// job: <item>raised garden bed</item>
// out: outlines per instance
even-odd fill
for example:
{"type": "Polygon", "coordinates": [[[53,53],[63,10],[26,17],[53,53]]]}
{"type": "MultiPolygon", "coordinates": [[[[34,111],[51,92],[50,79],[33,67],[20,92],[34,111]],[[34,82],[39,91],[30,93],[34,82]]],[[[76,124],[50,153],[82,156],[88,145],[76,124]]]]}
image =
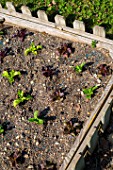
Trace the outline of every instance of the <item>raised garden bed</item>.
{"type": "Polygon", "coordinates": [[[39,19],[32,17],[30,12],[27,7],[22,7],[22,11],[24,14],[17,13],[11,3],[7,3],[8,10],[0,8],[1,15],[8,23],[32,29],[36,31],[40,31],[43,33],[22,30],[19,28],[6,25],[2,27],[3,31],[1,38],[1,98],[1,124],[0,128],[2,137],[1,140],[2,145],[1,150],[2,155],[1,160],[3,167],[1,168],[9,169],[9,166],[27,169],[62,169],[60,170],[82,169],[84,165],[84,156],[88,146],[92,152],[97,142],[97,136],[95,138],[95,128],[94,123],[99,130],[100,123],[104,124],[102,127],[104,130],[109,119],[109,114],[107,114],[110,108],[112,102],[111,95],[113,77],[111,77],[112,69],[112,62],[111,58],[112,54],[112,41],[98,36],[105,36],[104,28],[95,27],[94,32],[95,36],[84,32],[84,24],[78,22],[78,26],[76,26],[77,21],[74,22],[74,29],[66,27],[65,21],[62,17],[58,16],[55,17],[55,24],[47,21],[47,17],[43,10],[38,13],[39,19]],[[15,73],[18,74],[13,81],[10,77],[9,82],[4,74],[14,74],[14,71],[11,70],[20,71],[15,73]],[[47,33],[64,38],[69,40],[61,39],[48,35],[47,33]],[[31,119],[35,111],[35,119],[31,119]],[[96,142],[92,143],[92,135],[96,142]],[[91,48],[96,46],[102,48],[91,48]],[[43,125],[37,125],[36,122],[37,122],[43,125]],[[82,42],[86,42],[88,44],[83,44],[82,42]],[[82,26],[82,31],[78,30],[81,28],[82,26]],[[88,92],[91,94],[83,94],[88,92]],[[104,46],[107,50],[103,49],[104,46]],[[38,116],[36,110],[38,110],[38,116]]]}
{"type": "Polygon", "coordinates": [[[100,50],[79,42],[74,43],[69,41],[53,37],[45,33],[33,32],[15,27],[5,25],[0,29],[4,32],[1,36],[1,55],[1,72],[0,97],[1,101],[0,112],[0,116],[1,124],[4,128],[4,132],[1,136],[0,142],[1,158],[1,167],[7,169],[17,165],[21,169],[26,169],[31,166],[35,169],[43,169],[49,166],[53,169],[59,169],[62,163],[64,158],[69,151],[83,126],[98,102],[111,76],[112,63],[107,50],[102,49],[100,50]],[[17,93],[20,90],[31,95],[32,99],[14,107],[14,100],[18,98],[17,93]],[[4,71],[10,72],[11,70],[20,71],[21,75],[19,78],[17,75],[15,80],[11,85],[8,81],[8,79],[2,76],[4,71]],[[37,110],[39,111],[39,117],[44,120],[44,125],[37,125],[36,123],[27,121],[29,118],[33,117],[33,113],[37,110]],[[25,54],[26,49],[30,47],[32,43],[43,46],[38,50],[36,55],[32,53],[25,54]],[[99,85],[95,93],[90,98],[83,93],[83,89],[96,86],[99,85]],[[81,72],[78,72],[76,66],[78,66],[82,63],[86,63],[85,64],[81,72]],[[104,68],[103,63],[110,67],[108,70],[104,68]],[[13,158],[15,153],[18,158],[13,158]],[[6,54],[2,55],[4,51],[6,54]]]}

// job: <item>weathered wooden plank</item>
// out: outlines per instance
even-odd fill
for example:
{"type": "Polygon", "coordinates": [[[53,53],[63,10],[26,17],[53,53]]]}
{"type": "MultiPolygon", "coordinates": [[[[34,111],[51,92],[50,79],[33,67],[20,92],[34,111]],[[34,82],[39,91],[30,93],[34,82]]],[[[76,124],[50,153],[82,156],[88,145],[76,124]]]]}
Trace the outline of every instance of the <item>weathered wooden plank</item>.
{"type": "Polygon", "coordinates": [[[88,145],[89,149],[89,153],[90,152],[92,153],[95,148],[98,138],[98,129],[99,125],[101,122],[102,117],[105,117],[107,115],[109,117],[108,111],[111,107],[113,103],[113,97],[112,99],[113,94],[113,90],[112,90],[105,103],[96,120],[93,124],[85,138],[80,146],[80,147],[74,156],[70,163],[67,167],[62,167],[65,168],[61,170],[67,169],[65,170],[81,170],[81,169],[77,167],[83,167],[84,165],[84,161],[83,163],[78,161],[80,160],[80,158],[81,160],[83,156],[84,158],[84,155],[85,151],[88,145]],[[83,165],[79,165],[79,163],[81,164],[83,165]]]}

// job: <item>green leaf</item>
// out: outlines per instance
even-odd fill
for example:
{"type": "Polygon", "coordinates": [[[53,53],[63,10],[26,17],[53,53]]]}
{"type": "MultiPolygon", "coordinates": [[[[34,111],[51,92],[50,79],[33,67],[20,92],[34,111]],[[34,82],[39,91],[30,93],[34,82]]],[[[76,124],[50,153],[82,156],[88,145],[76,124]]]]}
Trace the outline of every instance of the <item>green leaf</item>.
{"type": "Polygon", "coordinates": [[[85,89],[82,90],[83,92],[86,96],[86,98],[91,99],[91,97],[94,93],[94,91],[101,85],[96,85],[98,86],[95,86],[85,89]]]}
{"type": "Polygon", "coordinates": [[[2,31],[0,31],[0,35],[4,35],[4,32],[2,31]]]}
{"type": "Polygon", "coordinates": [[[28,48],[24,51],[24,55],[27,55],[31,52],[29,48],[28,48]]]}
{"type": "Polygon", "coordinates": [[[83,70],[83,66],[84,68],[85,63],[81,63],[81,64],[74,67],[74,68],[77,73],[81,73],[83,70]]]}
{"type": "Polygon", "coordinates": [[[29,118],[28,121],[31,122],[35,122],[37,120],[34,118],[29,118]]]}
{"type": "Polygon", "coordinates": [[[38,119],[33,118],[29,118],[28,121],[30,122],[34,122],[38,124],[43,124],[44,121],[42,119],[36,118],[38,119]]]}
{"type": "Polygon", "coordinates": [[[22,102],[21,101],[20,99],[17,99],[13,101],[13,106],[15,107],[22,102]]]}
{"type": "Polygon", "coordinates": [[[1,135],[4,131],[4,129],[2,125],[0,125],[0,133],[1,135]]]}
{"type": "Polygon", "coordinates": [[[8,78],[9,78],[9,73],[7,71],[3,71],[2,76],[8,78]]]}
{"type": "Polygon", "coordinates": [[[14,81],[14,77],[18,75],[19,76],[22,74],[18,71],[11,70],[9,73],[7,71],[3,71],[2,76],[7,78],[10,84],[12,84],[14,81]]]}
{"type": "Polygon", "coordinates": [[[28,100],[32,99],[32,96],[30,95],[26,95],[28,96],[24,97],[24,100],[28,100]]]}
{"type": "Polygon", "coordinates": [[[12,70],[10,73],[11,77],[20,76],[21,75],[20,71],[16,71],[12,70]]]}
{"type": "Polygon", "coordinates": [[[34,118],[36,119],[38,117],[38,113],[39,113],[37,109],[34,113],[34,118]]]}
{"type": "Polygon", "coordinates": [[[24,92],[22,90],[18,90],[18,92],[17,93],[19,98],[22,98],[24,96],[24,92]]]}

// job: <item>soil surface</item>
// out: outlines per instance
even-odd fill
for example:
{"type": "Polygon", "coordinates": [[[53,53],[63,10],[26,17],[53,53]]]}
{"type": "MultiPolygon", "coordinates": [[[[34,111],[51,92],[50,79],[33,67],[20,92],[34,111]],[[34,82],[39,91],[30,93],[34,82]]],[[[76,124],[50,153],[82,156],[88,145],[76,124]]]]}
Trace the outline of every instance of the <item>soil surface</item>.
{"type": "Polygon", "coordinates": [[[0,124],[5,132],[0,134],[0,170],[9,170],[16,169],[25,170],[29,169],[36,170],[52,170],[58,169],[62,163],[65,156],[69,151],[84,124],[94,109],[107,83],[110,78],[111,74],[100,75],[98,67],[102,64],[106,64],[112,68],[112,63],[108,52],[104,49],[98,49],[78,42],[74,43],[66,40],[51,36],[45,33],[34,32],[26,30],[24,33],[20,28],[9,26],[2,26],[1,28],[5,34],[0,35],[0,53],[1,57],[0,70],[0,124]],[[26,94],[32,95],[32,99],[21,103],[15,107],[13,105],[13,101],[18,98],[17,91],[22,90],[26,94]],[[10,72],[11,70],[20,71],[21,75],[20,77],[16,76],[14,83],[10,84],[7,78],[2,76],[3,71],[7,71],[10,72]],[[92,99],[87,99],[82,90],[96,85],[100,83],[99,87],[91,98],[92,99]],[[37,54],[30,53],[27,55],[24,54],[25,49],[29,48],[32,42],[36,45],[42,45],[42,49],[38,50],[37,54]],[[45,122],[41,125],[34,122],[29,122],[28,118],[33,118],[34,113],[37,109],[39,112],[39,118],[45,122]],[[73,67],[79,65],[84,62],[85,65],[81,74],[76,73],[73,67]],[[3,51],[5,52],[3,56],[3,51]]]}

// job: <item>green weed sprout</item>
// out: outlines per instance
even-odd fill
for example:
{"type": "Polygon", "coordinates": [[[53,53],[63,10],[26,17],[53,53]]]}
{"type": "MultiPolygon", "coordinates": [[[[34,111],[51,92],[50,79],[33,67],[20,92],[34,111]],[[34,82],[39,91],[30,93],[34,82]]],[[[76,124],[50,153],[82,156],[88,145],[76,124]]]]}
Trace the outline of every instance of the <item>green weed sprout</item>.
{"type": "Polygon", "coordinates": [[[81,73],[83,70],[83,68],[85,64],[84,62],[82,63],[81,64],[74,67],[74,69],[77,73],[81,73]]]}
{"type": "Polygon", "coordinates": [[[29,122],[34,122],[38,124],[43,124],[44,122],[42,119],[38,118],[38,113],[39,113],[37,109],[34,113],[34,118],[29,118],[29,120],[28,118],[29,122]]]}
{"type": "Polygon", "coordinates": [[[92,40],[91,46],[93,47],[91,48],[95,48],[97,43],[97,41],[96,40],[92,40]]]}
{"type": "Polygon", "coordinates": [[[21,76],[21,75],[20,71],[16,71],[12,70],[10,72],[6,71],[3,71],[2,76],[7,78],[10,84],[12,84],[14,81],[14,77],[17,76],[21,76]]]}
{"type": "Polygon", "coordinates": [[[2,125],[0,125],[0,134],[4,133],[4,129],[2,125]]]}
{"type": "Polygon", "coordinates": [[[84,94],[85,94],[87,99],[91,99],[91,98],[94,93],[94,91],[101,85],[98,85],[85,89],[82,90],[84,94]]]}
{"type": "Polygon", "coordinates": [[[0,31],[0,35],[4,35],[4,32],[2,31],[0,31]]]}
{"type": "Polygon", "coordinates": [[[37,55],[39,49],[40,51],[42,49],[42,45],[35,46],[34,43],[35,42],[32,42],[29,48],[27,48],[24,52],[25,55],[29,55],[27,54],[32,53],[35,55],[37,55]]]}
{"type": "Polygon", "coordinates": [[[32,96],[30,95],[24,96],[24,92],[22,90],[18,90],[17,95],[18,93],[18,98],[17,99],[13,101],[13,106],[15,107],[21,103],[27,100],[33,99],[32,98],[32,96]]]}

